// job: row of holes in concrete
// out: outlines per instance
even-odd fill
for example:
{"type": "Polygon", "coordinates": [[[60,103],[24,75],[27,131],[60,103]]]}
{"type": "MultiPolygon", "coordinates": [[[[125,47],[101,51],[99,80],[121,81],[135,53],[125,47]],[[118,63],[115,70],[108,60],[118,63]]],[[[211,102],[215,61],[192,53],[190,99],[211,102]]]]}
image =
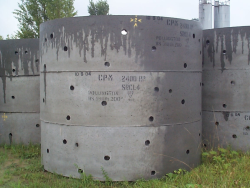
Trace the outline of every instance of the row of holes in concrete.
{"type": "MultiPolygon", "coordinates": [[[[40,124],[36,124],[36,127],[39,128],[40,126],[40,124]]],[[[9,133],[9,136],[12,137],[14,135],[11,133],[9,133]]]]}
{"type": "MultiPolygon", "coordinates": [[[[15,51],[15,55],[18,55],[20,53],[17,51],[15,51]]],[[[28,51],[23,52],[26,54],[28,54],[28,51]]]]}
{"type": "MultiPolygon", "coordinates": [[[[159,92],[159,87],[156,87],[155,86],[154,91],[159,92]]],[[[70,91],[71,89],[73,91],[75,88],[72,84],[70,87],[70,91]]],[[[172,93],[172,89],[171,90],[170,88],[169,93],[172,93]]]]}
{"type": "MultiPolygon", "coordinates": [[[[124,28],[121,32],[122,36],[123,34],[124,36],[128,34],[128,31],[125,29],[124,28]]],[[[54,33],[50,34],[50,39],[53,39],[54,38],[54,34],[52,34],[54,33]]],[[[156,51],[156,46],[152,46],[152,51],[156,51]]],[[[64,46],[64,51],[68,51],[68,47],[66,46],[64,46]]],[[[47,42],[47,38],[43,39],[46,41],[44,42],[47,42]]],[[[195,38],[195,34],[193,34],[193,38],[195,38]]],[[[201,55],[201,50],[200,53],[201,55]]],[[[200,40],[199,41],[200,43],[200,40]]]]}
{"type": "MultiPolygon", "coordinates": [[[[107,161],[108,161],[112,158],[110,156],[106,155],[105,157],[104,155],[104,160],[107,161]]],[[[150,141],[148,140],[146,140],[145,143],[146,146],[149,146],[150,145],[150,141]]],[[[83,170],[82,169],[78,169],[78,173],[83,173],[83,170]]],[[[63,144],[67,144],[67,140],[65,138],[63,141],[63,144]]],[[[151,171],[151,175],[155,175],[156,173],[156,171],[151,171]]],[[[186,151],[187,156],[190,152],[190,150],[186,150],[186,151]]],[[[79,144],[77,143],[74,144],[76,145],[74,146],[79,147],[79,144]]],[[[49,149],[47,149],[47,153],[49,153],[49,149]]],[[[199,135],[200,137],[200,134],[199,135]]]]}
{"type": "MultiPolygon", "coordinates": [[[[250,130],[250,126],[248,126],[246,127],[244,128],[249,131],[250,130]]],[[[219,126],[220,123],[219,122],[215,122],[215,125],[218,126],[219,126]]],[[[237,138],[237,135],[235,134],[232,135],[233,138],[237,138]]]]}
{"type": "MultiPolygon", "coordinates": [[[[128,32],[126,29],[122,29],[121,32],[121,34],[125,36],[126,34],[127,36],[128,32]]],[[[54,38],[54,34],[52,32],[50,35],[50,39],[53,39],[54,38]]],[[[46,41],[44,42],[47,42],[47,38],[43,39],[46,41]]],[[[193,38],[195,38],[195,34],[193,34],[193,38]]],[[[200,40],[199,39],[199,41],[200,41],[200,40]]]]}
{"type": "MultiPolygon", "coordinates": [[[[230,85],[235,85],[236,82],[234,81],[229,82],[232,84],[230,85]]],[[[202,87],[203,86],[206,84],[202,83],[202,87]]]]}
{"type": "MultiPolygon", "coordinates": [[[[210,44],[210,40],[207,40],[206,43],[208,46],[210,44]]],[[[222,52],[225,56],[226,54],[226,50],[223,50],[222,52]]]]}
{"type": "MultiPolygon", "coordinates": [[[[109,67],[110,67],[111,64],[109,62],[105,62],[104,65],[104,66],[109,67]]],[[[184,68],[187,68],[187,63],[184,63],[184,68]]],[[[44,69],[46,69],[46,64],[44,64],[44,69]]],[[[15,72],[15,69],[13,69],[13,72],[15,72]]]]}

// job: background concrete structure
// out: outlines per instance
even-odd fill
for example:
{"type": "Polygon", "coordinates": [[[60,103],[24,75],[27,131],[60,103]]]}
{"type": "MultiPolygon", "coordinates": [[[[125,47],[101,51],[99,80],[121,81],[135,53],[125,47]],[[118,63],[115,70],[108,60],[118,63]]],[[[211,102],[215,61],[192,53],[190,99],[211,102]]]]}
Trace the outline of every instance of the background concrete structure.
{"type": "Polygon", "coordinates": [[[4,40],[0,41],[0,91],[0,144],[9,144],[14,143],[16,144],[40,143],[40,114],[39,97],[40,93],[39,88],[39,39],[22,39],[20,40],[4,40]]]}
{"type": "Polygon", "coordinates": [[[106,171],[111,179],[117,181],[125,180],[132,181],[141,178],[149,179],[162,177],[167,173],[180,168],[189,169],[196,166],[200,163],[201,134],[201,72],[202,64],[201,45],[202,33],[199,22],[171,18],[150,16],[91,16],[89,17],[82,17],[59,19],[43,23],[40,27],[41,83],[41,136],[43,163],[46,170],[67,176],[80,177],[80,173],[92,174],[95,179],[105,180],[102,169],[106,171]]]}
{"type": "Polygon", "coordinates": [[[249,70],[250,58],[249,43],[250,31],[250,27],[234,27],[230,28],[225,28],[209,30],[205,30],[203,33],[203,45],[204,56],[203,75],[203,135],[204,143],[207,148],[215,147],[215,148],[219,146],[224,147],[231,145],[234,150],[239,150],[248,151],[250,148],[250,143],[249,139],[250,133],[249,123],[250,119],[250,103],[249,99],[250,81],[250,74],[249,70]]]}
{"type": "Polygon", "coordinates": [[[214,28],[219,28],[230,27],[230,0],[216,0],[214,6],[214,28]]]}
{"type": "Polygon", "coordinates": [[[211,0],[199,0],[199,21],[201,22],[202,28],[203,29],[212,29],[212,5],[211,0]]]}

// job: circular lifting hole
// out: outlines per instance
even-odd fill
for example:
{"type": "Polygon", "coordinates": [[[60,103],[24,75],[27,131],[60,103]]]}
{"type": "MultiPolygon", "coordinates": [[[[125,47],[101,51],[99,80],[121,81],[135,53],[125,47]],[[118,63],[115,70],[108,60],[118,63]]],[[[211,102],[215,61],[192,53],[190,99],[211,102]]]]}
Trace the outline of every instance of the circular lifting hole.
{"type": "Polygon", "coordinates": [[[28,51],[25,51],[25,54],[28,54],[28,51]]]}
{"type": "Polygon", "coordinates": [[[170,88],[169,93],[172,93],[172,89],[171,90],[170,88]]]}
{"type": "Polygon", "coordinates": [[[219,126],[219,122],[215,122],[215,125],[218,126],[219,126]]]}
{"type": "Polygon", "coordinates": [[[53,37],[53,34],[50,34],[50,38],[53,39],[54,35],[53,37]]]}
{"type": "Polygon", "coordinates": [[[225,55],[226,54],[226,50],[223,50],[223,54],[225,55]]]}
{"type": "Polygon", "coordinates": [[[148,140],[146,140],[145,143],[146,146],[149,146],[150,145],[150,141],[148,140]]]}
{"type": "Polygon", "coordinates": [[[12,133],[8,133],[10,134],[8,135],[12,137],[12,133]]]}
{"type": "Polygon", "coordinates": [[[225,104],[223,104],[223,108],[226,108],[228,106],[225,104]]]}
{"type": "Polygon", "coordinates": [[[41,126],[38,124],[36,124],[37,129],[39,127],[41,126]]]}
{"type": "Polygon", "coordinates": [[[108,161],[109,159],[110,161],[110,156],[104,156],[104,160],[108,161]]]}
{"type": "Polygon", "coordinates": [[[47,153],[49,153],[49,149],[47,149],[47,153]]]}
{"type": "Polygon", "coordinates": [[[63,144],[67,144],[67,140],[65,138],[63,141],[63,144]]]}
{"type": "Polygon", "coordinates": [[[67,46],[64,46],[64,51],[68,51],[68,50],[67,46]]]}
{"type": "Polygon", "coordinates": [[[12,69],[13,74],[15,71],[15,69],[12,69]]]}
{"type": "Polygon", "coordinates": [[[159,92],[159,88],[157,87],[156,87],[153,89],[157,92],[159,92]]]}
{"type": "Polygon", "coordinates": [[[65,118],[68,120],[70,120],[70,116],[69,115],[65,118]]]}
{"type": "Polygon", "coordinates": [[[156,51],[156,47],[154,46],[152,46],[152,51],[156,51]]]}
{"type": "Polygon", "coordinates": [[[208,40],[206,40],[206,44],[209,45],[210,43],[210,41],[208,40]]]}
{"type": "Polygon", "coordinates": [[[195,34],[193,34],[193,38],[195,38],[195,34]]]}
{"type": "Polygon", "coordinates": [[[12,96],[12,99],[15,99],[15,96],[12,96]]]}
{"type": "Polygon", "coordinates": [[[183,104],[185,104],[185,100],[184,99],[180,102],[183,104]]]}
{"type": "Polygon", "coordinates": [[[186,154],[189,154],[191,152],[188,150],[187,149],[186,154]]]}
{"type": "Polygon", "coordinates": [[[151,174],[152,176],[156,174],[156,172],[155,171],[151,171],[151,174]]]}
{"type": "Polygon", "coordinates": [[[74,90],[74,86],[72,84],[70,87],[70,90],[74,90]]]}
{"type": "Polygon", "coordinates": [[[149,119],[150,122],[153,122],[154,121],[154,117],[152,116],[150,116],[149,119]]]}
{"type": "Polygon", "coordinates": [[[236,136],[238,135],[234,134],[231,136],[235,139],[238,137],[236,136]]]}
{"type": "Polygon", "coordinates": [[[231,81],[231,85],[235,85],[235,81],[231,81]]]}
{"type": "Polygon", "coordinates": [[[18,55],[18,51],[15,51],[15,55],[18,55]]]}
{"type": "Polygon", "coordinates": [[[78,147],[80,145],[77,143],[75,143],[75,146],[78,147]]]}
{"type": "Polygon", "coordinates": [[[184,63],[184,68],[187,68],[187,63],[184,63]]]}
{"type": "Polygon", "coordinates": [[[127,35],[127,33],[128,33],[126,29],[123,29],[121,32],[122,35],[127,35]]]}
{"type": "Polygon", "coordinates": [[[110,64],[109,62],[105,62],[104,64],[107,68],[108,66],[109,68],[110,64]]]}
{"type": "Polygon", "coordinates": [[[83,171],[82,169],[78,169],[78,173],[81,173],[82,175],[83,171]]]}
{"type": "Polygon", "coordinates": [[[107,102],[106,101],[102,101],[102,106],[106,106],[107,104],[107,102]]]}

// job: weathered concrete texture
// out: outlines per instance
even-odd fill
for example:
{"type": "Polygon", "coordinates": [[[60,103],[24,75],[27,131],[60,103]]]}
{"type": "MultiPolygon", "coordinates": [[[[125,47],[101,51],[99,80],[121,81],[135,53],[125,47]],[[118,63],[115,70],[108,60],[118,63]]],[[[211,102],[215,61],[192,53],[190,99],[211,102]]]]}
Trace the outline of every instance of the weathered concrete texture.
{"type": "Polygon", "coordinates": [[[150,127],[123,127],[103,127],[71,126],[46,123],[42,122],[42,149],[43,163],[46,170],[73,177],[80,178],[79,169],[86,173],[87,175],[92,174],[95,179],[102,180],[106,180],[103,175],[102,168],[107,172],[109,177],[117,181],[126,181],[124,180],[134,181],[141,178],[150,179],[163,177],[167,172],[171,172],[180,168],[189,170],[200,164],[201,132],[201,123],[200,121],[183,125],[178,125],[150,127]]]}
{"type": "Polygon", "coordinates": [[[250,105],[248,95],[250,88],[249,84],[250,76],[249,78],[250,72],[249,58],[250,56],[249,45],[250,27],[238,27],[234,28],[226,28],[210,30],[205,30],[203,33],[203,51],[204,55],[203,60],[203,117],[203,136],[206,146],[215,148],[219,146],[226,147],[226,145],[231,145],[235,149],[241,149],[245,151],[249,150],[250,143],[248,137],[243,130],[247,125],[248,121],[243,117],[250,112],[250,105]],[[235,113],[239,113],[239,117],[234,117],[235,113]],[[230,118],[227,118],[225,114],[230,114],[230,118]],[[215,125],[217,121],[220,125],[215,125]],[[231,135],[237,135],[237,137],[233,136],[231,135]]]}
{"type": "Polygon", "coordinates": [[[0,87],[0,109],[1,115],[0,128],[0,143],[11,144],[9,136],[10,132],[12,135],[11,139],[13,143],[21,143],[28,144],[29,142],[40,143],[40,128],[33,129],[30,127],[40,124],[39,115],[40,110],[39,99],[40,94],[39,91],[39,39],[23,39],[19,40],[6,40],[0,41],[0,80],[1,78],[0,87]]]}
{"type": "Polygon", "coordinates": [[[249,126],[250,118],[250,112],[246,113],[247,112],[235,112],[231,111],[227,112],[205,112],[207,111],[203,112],[203,133],[204,139],[205,137],[204,143],[207,148],[217,148],[218,146],[223,147],[227,147],[229,144],[233,149],[245,151],[249,151],[250,147],[249,139],[250,137],[250,124],[249,126]]]}
{"type": "MultiPolygon", "coordinates": [[[[40,80],[39,76],[32,76],[26,77],[20,76],[18,77],[5,77],[6,81],[6,85],[5,94],[6,101],[4,101],[4,94],[1,90],[0,95],[0,112],[17,112],[15,113],[22,112],[38,112],[38,114],[40,110],[39,99],[39,92],[40,86],[39,84],[40,80]]],[[[0,82],[0,89],[4,85],[0,82]]]]}
{"type": "Polygon", "coordinates": [[[43,23],[40,27],[41,77],[40,92],[42,132],[41,136],[43,163],[46,170],[67,176],[80,177],[80,173],[92,174],[96,179],[104,180],[102,168],[107,172],[110,178],[116,181],[126,180],[131,181],[141,178],[149,179],[161,177],[167,173],[180,168],[194,167],[200,163],[201,125],[201,70],[202,66],[201,43],[201,28],[198,22],[171,18],[148,16],[92,16],[88,17],[67,18],[55,20],[43,23]]]}
{"type": "Polygon", "coordinates": [[[41,132],[40,123],[39,116],[40,118],[40,113],[0,113],[0,131],[1,129],[0,138],[0,144],[23,144],[27,145],[30,143],[40,143],[41,141],[41,132]]]}
{"type": "Polygon", "coordinates": [[[90,75],[86,76],[89,72],[64,72],[60,73],[46,73],[47,86],[46,89],[46,102],[45,97],[43,79],[44,74],[41,75],[41,120],[61,124],[73,125],[102,126],[149,126],[149,123],[155,125],[168,125],[179,124],[197,121],[201,119],[201,74],[190,72],[91,72],[90,75]],[[111,80],[100,81],[99,78],[105,74],[111,80]],[[149,119],[150,116],[154,117],[154,121],[150,122],[149,119]],[[103,101],[107,102],[106,106],[101,105],[103,101]],[[70,116],[70,120],[67,120],[67,116],[70,116]],[[130,78],[131,81],[125,80],[130,78]]]}

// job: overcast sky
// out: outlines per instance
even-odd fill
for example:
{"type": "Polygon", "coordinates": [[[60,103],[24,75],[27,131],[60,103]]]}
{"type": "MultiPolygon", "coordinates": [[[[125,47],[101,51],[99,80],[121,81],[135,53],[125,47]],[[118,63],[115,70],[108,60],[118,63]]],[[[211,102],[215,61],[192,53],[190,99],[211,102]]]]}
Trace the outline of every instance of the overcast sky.
{"type": "MultiPolygon", "coordinates": [[[[181,18],[186,19],[199,18],[199,9],[198,11],[199,4],[199,0],[108,0],[110,7],[110,14],[115,15],[150,15],[170,17],[181,18]]],[[[18,28],[18,21],[14,18],[13,11],[18,8],[18,4],[22,0],[0,0],[0,14],[1,12],[0,21],[0,33],[5,39],[8,34],[15,34],[18,28]]],[[[250,0],[231,0],[231,26],[243,26],[250,25],[250,13],[249,9],[250,5],[250,0]]],[[[87,7],[90,0],[75,0],[75,8],[78,12],[78,16],[88,16],[87,7]]]]}

